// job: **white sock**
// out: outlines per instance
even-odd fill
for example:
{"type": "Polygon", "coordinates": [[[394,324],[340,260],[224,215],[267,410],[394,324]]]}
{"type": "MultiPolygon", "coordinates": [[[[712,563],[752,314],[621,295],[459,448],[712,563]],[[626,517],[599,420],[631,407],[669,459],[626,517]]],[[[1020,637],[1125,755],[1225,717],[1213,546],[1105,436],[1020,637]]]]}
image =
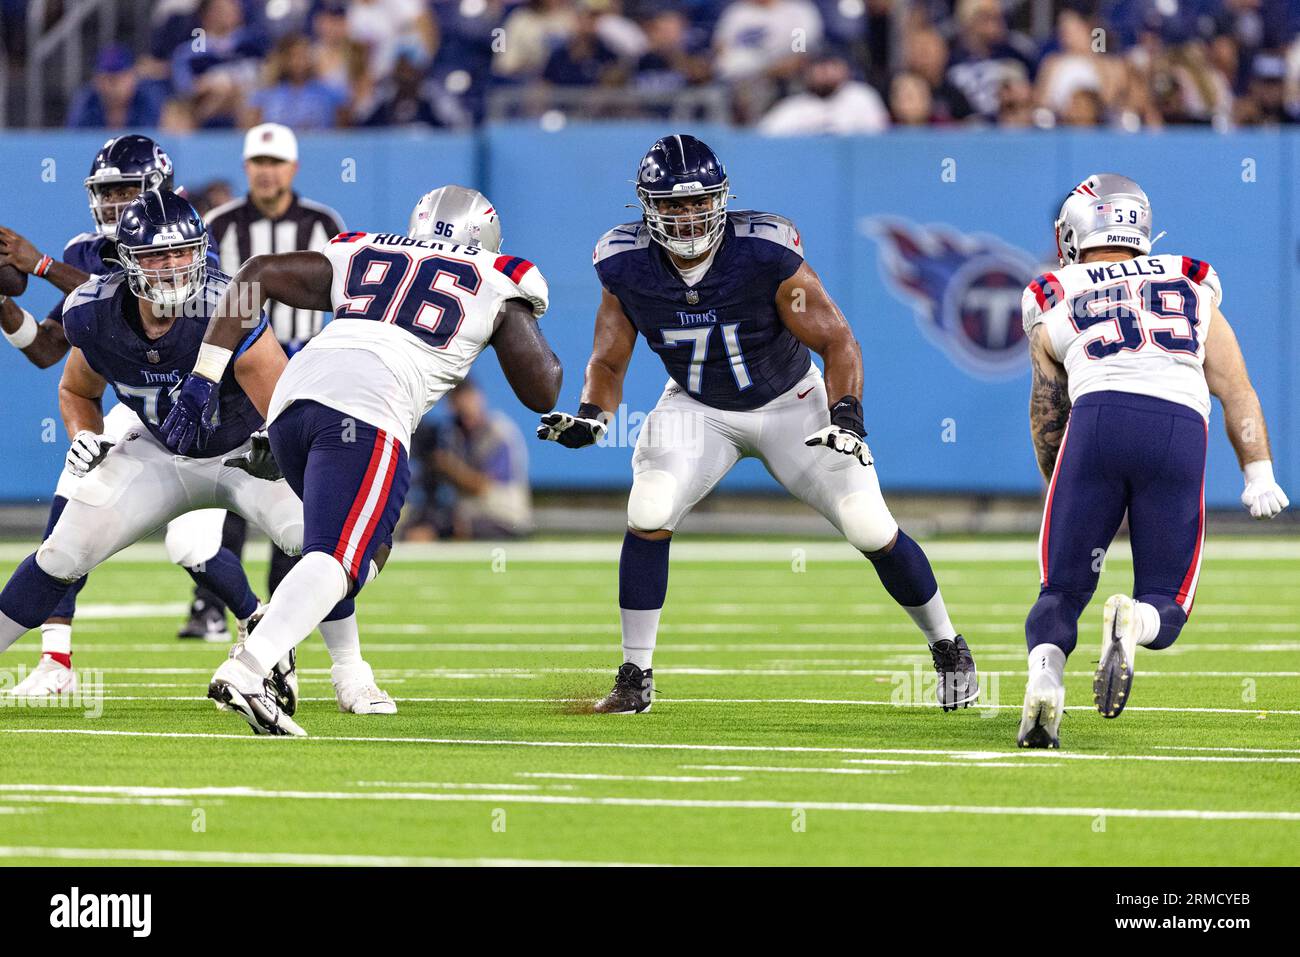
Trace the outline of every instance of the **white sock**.
{"type": "Polygon", "coordinates": [[[1066,659],[1065,653],[1059,646],[1048,643],[1038,645],[1028,653],[1029,678],[1028,683],[1032,685],[1036,677],[1044,672],[1051,675],[1054,684],[1063,686],[1063,676],[1066,659]]]}
{"type": "Polygon", "coordinates": [[[358,622],[354,614],[344,619],[329,621],[321,621],[318,627],[334,665],[342,667],[353,665],[361,661],[358,622]]]}
{"type": "Polygon", "coordinates": [[[643,670],[651,668],[658,627],[662,609],[637,610],[631,609],[620,609],[623,653],[625,662],[631,662],[643,670]]]}
{"type": "Polygon", "coordinates": [[[1134,601],[1134,618],[1137,630],[1136,644],[1146,646],[1155,640],[1159,633],[1161,626],[1161,619],[1158,611],[1152,604],[1134,601]]]}
{"type": "Polygon", "coordinates": [[[266,613],[253,634],[245,643],[245,652],[262,665],[262,673],[266,674],[282,658],[312,632],[335,605],[345,597],[349,584],[346,572],[338,561],[323,552],[310,552],[304,556],[286,576],[277,588],[266,613]]]}
{"type": "Polygon", "coordinates": [[[41,625],[42,641],[42,654],[58,653],[71,655],[72,628],[70,624],[46,623],[41,625]]]}
{"type": "Polygon", "coordinates": [[[932,646],[936,641],[954,638],[957,633],[949,617],[940,591],[936,590],[931,599],[921,606],[902,606],[925,636],[928,644],[932,646]]]}

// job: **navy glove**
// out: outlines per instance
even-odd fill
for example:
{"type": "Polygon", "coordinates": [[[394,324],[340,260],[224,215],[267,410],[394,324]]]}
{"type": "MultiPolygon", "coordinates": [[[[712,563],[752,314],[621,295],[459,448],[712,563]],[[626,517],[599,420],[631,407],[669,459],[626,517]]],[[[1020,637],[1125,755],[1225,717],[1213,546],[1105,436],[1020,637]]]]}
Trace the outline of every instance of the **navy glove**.
{"type": "Polygon", "coordinates": [[[609,416],[593,403],[582,403],[576,415],[560,412],[549,413],[542,416],[536,430],[537,438],[547,441],[554,441],[568,448],[580,448],[594,444],[600,440],[607,431],[609,416]]]}
{"type": "Polygon", "coordinates": [[[213,422],[217,410],[219,393],[218,384],[196,373],[190,373],[185,378],[178,389],[174,391],[172,408],[162,426],[166,444],[174,452],[185,456],[196,444],[199,449],[205,448],[208,440],[215,430],[213,422]]]}

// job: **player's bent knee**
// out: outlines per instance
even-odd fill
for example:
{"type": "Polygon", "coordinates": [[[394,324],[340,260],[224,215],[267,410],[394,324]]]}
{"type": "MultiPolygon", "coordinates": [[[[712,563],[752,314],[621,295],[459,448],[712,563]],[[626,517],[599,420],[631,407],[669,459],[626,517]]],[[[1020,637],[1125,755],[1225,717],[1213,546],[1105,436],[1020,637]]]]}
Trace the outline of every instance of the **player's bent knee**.
{"type": "Polygon", "coordinates": [[[85,552],[65,547],[57,536],[51,536],[36,551],[36,564],[47,574],[53,578],[63,581],[75,581],[90,571],[91,566],[85,552]]]}
{"type": "Polygon", "coordinates": [[[672,474],[662,470],[650,470],[635,475],[628,503],[628,525],[636,531],[656,531],[670,528],[673,522],[678,481],[672,474]]]}
{"type": "Polygon", "coordinates": [[[898,531],[898,525],[877,494],[866,492],[856,492],[845,497],[838,505],[839,526],[847,541],[860,551],[871,553],[881,551],[891,543],[898,531]]]}
{"type": "Polygon", "coordinates": [[[310,549],[304,553],[298,567],[308,569],[316,580],[329,584],[336,584],[340,594],[340,600],[352,587],[352,578],[346,567],[330,552],[321,547],[310,549]]]}
{"type": "Polygon", "coordinates": [[[220,551],[221,543],[219,538],[214,542],[195,541],[190,528],[185,528],[182,522],[180,527],[173,528],[170,524],[165,536],[165,548],[170,561],[187,569],[193,569],[209,561],[220,551]]]}

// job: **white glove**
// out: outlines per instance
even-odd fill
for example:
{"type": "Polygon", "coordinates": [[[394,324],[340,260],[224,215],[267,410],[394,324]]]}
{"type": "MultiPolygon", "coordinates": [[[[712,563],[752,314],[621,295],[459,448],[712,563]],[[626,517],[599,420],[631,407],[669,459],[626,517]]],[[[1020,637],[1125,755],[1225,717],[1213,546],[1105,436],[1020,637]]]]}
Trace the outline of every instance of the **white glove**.
{"type": "Polygon", "coordinates": [[[77,477],[83,477],[102,462],[114,443],[106,440],[103,435],[97,435],[87,430],[81,430],[74,437],[66,457],[66,468],[77,477]]]}
{"type": "Polygon", "coordinates": [[[826,446],[838,452],[857,458],[862,465],[869,466],[873,464],[873,458],[870,450],[863,438],[850,430],[832,424],[816,432],[806,438],[804,443],[808,446],[826,446]]]}
{"type": "Polygon", "coordinates": [[[1248,509],[1254,519],[1272,519],[1289,506],[1289,499],[1275,479],[1271,461],[1262,460],[1246,464],[1243,470],[1246,485],[1241,497],[1242,504],[1248,509]]]}

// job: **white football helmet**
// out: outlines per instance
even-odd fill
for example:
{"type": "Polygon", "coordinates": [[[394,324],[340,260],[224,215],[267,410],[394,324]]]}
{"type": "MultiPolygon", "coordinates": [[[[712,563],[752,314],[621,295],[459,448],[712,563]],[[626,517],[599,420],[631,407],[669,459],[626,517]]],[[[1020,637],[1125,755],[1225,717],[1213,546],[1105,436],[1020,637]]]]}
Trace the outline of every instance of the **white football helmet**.
{"type": "Polygon", "coordinates": [[[1119,174],[1102,173],[1091,175],[1074,189],[1063,204],[1055,224],[1059,262],[1063,266],[1078,262],[1083,250],[1113,246],[1131,249],[1139,255],[1149,254],[1152,243],[1152,216],[1149,198],[1137,183],[1119,174]]]}
{"type": "Polygon", "coordinates": [[[501,232],[499,219],[491,202],[478,191],[455,185],[436,188],[422,196],[412,212],[407,235],[416,240],[454,243],[480,247],[491,252],[500,252],[501,232]]]}

